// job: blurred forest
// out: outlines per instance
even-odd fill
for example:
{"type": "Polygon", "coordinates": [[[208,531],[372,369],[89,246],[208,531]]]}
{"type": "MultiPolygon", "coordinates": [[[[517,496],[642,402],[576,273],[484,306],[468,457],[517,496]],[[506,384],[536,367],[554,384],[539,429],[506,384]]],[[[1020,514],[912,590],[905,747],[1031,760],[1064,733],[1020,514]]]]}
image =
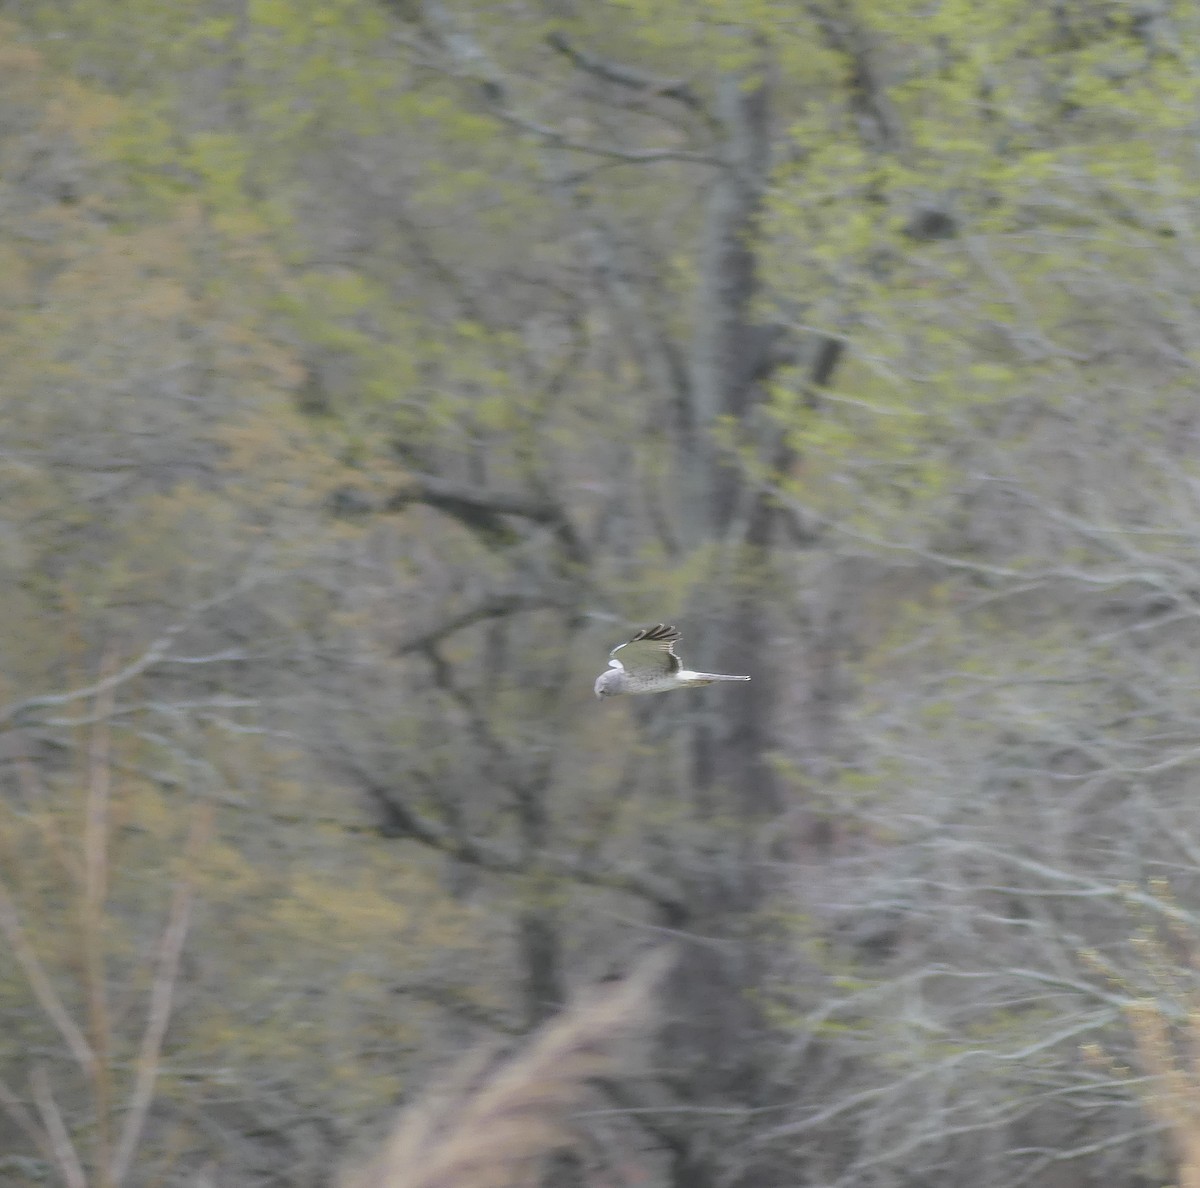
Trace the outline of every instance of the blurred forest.
{"type": "Polygon", "coordinates": [[[483,1158],[417,1175],[399,1131],[361,1184],[552,1184],[559,1188],[1147,1188],[1200,1185],[1200,11],[1184,0],[126,0],[2,0],[0,26],[0,1184],[104,1188],[316,1188],[372,1158],[399,1107],[419,1105],[468,1052],[507,1052],[513,1063],[459,1112],[483,1158]],[[597,703],[590,688],[614,644],[658,621],[678,622],[692,666],[754,675],[749,685],[597,703]],[[513,1122],[557,1105],[569,1114],[534,1137],[556,1156],[512,1172],[513,1122]],[[670,944],[671,971],[646,974],[646,954],[670,944]],[[624,1020],[644,1035],[597,1057],[624,1020]]]}

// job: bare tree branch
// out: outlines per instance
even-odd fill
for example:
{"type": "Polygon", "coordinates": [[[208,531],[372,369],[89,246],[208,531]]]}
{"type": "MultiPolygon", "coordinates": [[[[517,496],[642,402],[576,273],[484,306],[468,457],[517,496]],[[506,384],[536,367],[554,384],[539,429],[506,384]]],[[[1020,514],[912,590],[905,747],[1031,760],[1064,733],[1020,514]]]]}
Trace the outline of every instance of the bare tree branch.
{"type": "Polygon", "coordinates": [[[81,1162],[53,1096],[48,1077],[43,1066],[37,1064],[30,1075],[35,1102],[52,1149],[55,1163],[67,1188],[87,1188],[87,1180],[81,1162]]]}
{"type": "MultiPolygon", "coordinates": [[[[137,1061],[135,1082],[128,1106],[128,1112],[112,1159],[110,1175],[113,1184],[120,1185],[126,1178],[139,1142],[153,1096],[166,1029],[170,1018],[173,997],[178,978],[184,942],[188,932],[196,888],[189,869],[176,886],[166,926],[161,936],[146,1025],[137,1061]]],[[[207,805],[206,810],[194,817],[186,849],[185,863],[191,864],[210,832],[213,814],[207,805]]]]}
{"type": "Polygon", "coordinates": [[[400,794],[365,771],[350,758],[343,756],[341,764],[384,814],[382,828],[386,836],[411,839],[463,862],[493,873],[505,875],[527,875],[539,869],[550,876],[582,884],[631,894],[656,906],[670,926],[679,927],[689,919],[691,910],[679,889],[670,881],[630,865],[610,862],[603,866],[589,864],[576,857],[543,851],[532,861],[523,861],[492,840],[469,836],[434,821],[414,809],[400,794]]]}
{"type": "Polygon", "coordinates": [[[54,1024],[67,1047],[85,1075],[90,1076],[96,1062],[96,1055],[82,1031],[72,1018],[25,934],[14,903],[4,883],[0,881],[0,931],[5,937],[41,1009],[54,1024]]]}
{"type": "Polygon", "coordinates": [[[199,664],[249,658],[228,649],[208,657],[169,657],[170,648],[177,638],[197,622],[205,612],[248,590],[254,584],[252,579],[243,578],[218,595],[197,603],[186,610],[182,618],[162,632],[141,654],[124,666],[96,681],[80,688],[52,694],[40,694],[14,702],[0,709],[0,725],[20,726],[29,710],[66,705],[76,701],[100,697],[109,693],[160,663],[199,664]]]}
{"type": "MultiPolygon", "coordinates": [[[[691,150],[670,148],[630,149],[609,145],[596,145],[574,138],[518,112],[511,101],[511,92],[500,70],[471,36],[463,30],[441,0],[420,0],[420,21],[426,33],[445,57],[453,74],[476,81],[483,96],[499,119],[513,127],[537,137],[551,147],[640,164],[662,161],[679,161],[713,166],[721,164],[718,158],[691,150]]],[[[671,79],[668,86],[677,91],[672,97],[682,101],[680,90],[685,84],[671,79]]],[[[622,74],[627,81],[635,76],[627,71],[622,74]]],[[[561,52],[571,55],[571,51],[555,46],[561,52]]],[[[589,61],[598,64],[600,60],[588,56],[589,61]]],[[[610,81],[620,81],[615,75],[610,81]]]]}
{"type": "Polygon", "coordinates": [[[109,692],[137,676],[163,659],[178,636],[190,623],[186,621],[171,627],[161,635],[139,656],[128,664],[107,676],[87,686],[61,693],[37,695],[11,704],[0,710],[0,724],[7,722],[20,723],[20,719],[31,709],[64,705],[75,701],[96,697],[109,692]]]}
{"type": "Polygon", "coordinates": [[[0,1080],[0,1106],[15,1126],[25,1134],[49,1162],[54,1162],[55,1154],[48,1137],[12,1090],[4,1082],[0,1080]]]}

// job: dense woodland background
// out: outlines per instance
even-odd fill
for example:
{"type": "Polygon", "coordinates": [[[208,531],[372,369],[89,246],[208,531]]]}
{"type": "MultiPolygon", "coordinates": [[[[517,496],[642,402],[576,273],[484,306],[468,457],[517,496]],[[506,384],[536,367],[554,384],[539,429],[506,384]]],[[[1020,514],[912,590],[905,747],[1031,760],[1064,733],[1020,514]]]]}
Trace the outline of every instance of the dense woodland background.
{"type": "Polygon", "coordinates": [[[671,1188],[1084,1188],[1200,1184],[1200,154],[1200,9],[1184,0],[121,0],[5,0],[0,23],[0,1184],[82,1187],[326,1185],[467,1050],[520,1038],[666,941],[676,946],[648,1040],[574,1104],[574,1151],[545,1172],[556,1185],[671,1188]],[[754,675],[749,686],[597,704],[590,684],[632,627],[677,621],[690,663],[754,675]]]}

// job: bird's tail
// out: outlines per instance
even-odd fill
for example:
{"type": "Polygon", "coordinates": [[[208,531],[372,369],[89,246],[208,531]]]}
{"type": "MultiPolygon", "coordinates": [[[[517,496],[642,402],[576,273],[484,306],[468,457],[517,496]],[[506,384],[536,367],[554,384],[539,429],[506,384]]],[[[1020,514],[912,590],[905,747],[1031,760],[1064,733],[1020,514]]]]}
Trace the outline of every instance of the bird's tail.
{"type": "Polygon", "coordinates": [[[699,684],[709,684],[714,682],[733,681],[748,681],[752,678],[747,675],[713,674],[712,673],[696,673],[690,683],[699,684]]]}

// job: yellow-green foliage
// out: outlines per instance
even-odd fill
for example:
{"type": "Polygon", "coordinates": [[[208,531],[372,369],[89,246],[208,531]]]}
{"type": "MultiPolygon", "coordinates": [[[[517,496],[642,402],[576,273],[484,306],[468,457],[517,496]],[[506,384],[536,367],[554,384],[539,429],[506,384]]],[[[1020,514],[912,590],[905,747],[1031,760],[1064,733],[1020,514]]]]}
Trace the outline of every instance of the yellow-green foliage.
{"type": "Polygon", "coordinates": [[[888,537],[945,507],[943,493],[963,480],[960,438],[970,424],[987,437],[1017,400],[1062,406],[1070,389],[1126,380],[1119,351],[1106,371],[1083,362],[1098,334],[1121,335],[1126,316],[1114,286],[1095,283],[1102,274],[1128,284],[1161,271],[1179,226],[1180,201],[1199,181],[1188,127],[1196,106],[1195,56],[1200,36],[1194,13],[1174,11],[1171,46],[1150,52],[1127,14],[1056,16],[1045,6],[1007,0],[993,5],[941,4],[930,10],[903,3],[859,5],[846,18],[873,49],[901,133],[893,143],[879,146],[842,133],[856,116],[852,105],[811,105],[791,129],[802,152],[778,172],[766,222],[771,282],[780,293],[805,293],[807,325],[849,332],[855,357],[839,370],[830,399],[814,412],[795,400],[800,373],[778,383],[778,413],[794,430],[802,465],[786,479],[806,504],[888,537]],[[928,243],[907,236],[908,221],[924,203],[940,207],[956,219],[957,235],[928,243]],[[857,499],[829,482],[847,468],[856,472],[857,499]]]}
{"type": "MultiPolygon", "coordinates": [[[[568,7],[448,3],[470,53],[412,19],[416,6],[372,0],[253,0],[238,5],[62,0],[0,27],[0,568],[0,705],[89,685],[186,620],[166,663],[120,683],[111,703],[80,696],[0,735],[20,774],[0,802],[0,868],[38,960],[70,1011],[95,1029],[96,950],[112,988],[111,1080],[127,1089],[172,887],[191,878],[197,901],[157,1090],[165,1130],[148,1135],[149,1183],[180,1149],[191,1178],[213,1148],[194,1111],[230,1109],[257,1128],[263,1101],[351,1122],[411,1088],[454,1016],[513,1017],[522,974],[507,955],[540,927],[562,944],[541,974],[599,973],[598,936],[625,938],[667,903],[733,972],[743,943],[775,981],[752,999],[770,1026],[814,1034],[859,1077],[979,1067],[1054,1035],[1053,1008],[1027,1005],[990,963],[995,996],[975,1002],[974,936],[988,963],[999,933],[1022,971],[1066,912],[1104,910],[1089,886],[1058,901],[1030,876],[1032,903],[980,841],[1083,853],[1077,820],[1134,791],[1163,746],[1185,775],[1194,766],[1195,648],[1160,643],[1160,602],[1185,619],[1194,600],[1194,459],[1174,446],[1193,432],[1195,287],[1186,251],[1195,196],[1196,17],[1173,5],[1172,43],[1148,48],[1126,7],[1013,0],[782,5],[771,0],[624,0],[568,7]],[[775,167],[758,230],[758,313],[799,350],[796,366],[772,372],[770,417],[724,418],[714,436],[744,470],[743,505],[727,538],[683,551],[677,474],[695,308],[713,162],[634,162],[577,145],[728,153],[720,122],[650,87],[609,85],[552,50],[549,32],[666,81],[683,80],[707,107],[769,82],[775,167]],[[698,795],[685,722],[703,723],[720,690],[669,706],[593,705],[588,687],[623,615],[655,622],[746,596],[778,661],[771,762],[790,799],[770,830],[698,795]],[[594,557],[565,559],[567,527],[533,516],[396,508],[413,470],[565,511],[594,557]],[[84,911],[81,847],[95,785],[90,716],[112,721],[108,892],[84,911]],[[480,845],[475,867],[372,832],[361,789],[400,796],[445,848],[480,845]],[[728,921],[721,888],[789,878],[797,851],[819,912],[782,902],[728,921]],[[561,606],[402,648],[464,608],[546,592],[561,606]],[[828,392],[810,393],[804,349],[814,328],[848,343],[828,392]],[[760,487],[813,529],[803,542],[776,516],[766,549],[745,548],[760,487]],[[896,1002],[868,967],[908,945],[938,976],[905,970],[896,1002]],[[930,207],[953,216],[953,235],[923,236],[913,216],[930,207]],[[214,814],[211,837],[184,860],[195,805],[214,814]]],[[[61,1058],[63,1043],[29,970],[0,963],[0,1072],[24,1084],[30,1052],[48,1051],[70,1131],[86,1146],[104,1112],[61,1058]]],[[[789,1048],[761,1030],[744,1044],[750,1094],[735,1157],[760,1121],[787,1142],[789,1109],[774,1107],[789,1048]]],[[[938,1103],[982,1082],[1029,1110],[1028,1090],[987,1073],[938,1086],[938,1103]]],[[[922,1123],[954,1137],[983,1133],[977,1119],[926,1111],[922,1123]]],[[[833,1112],[836,1151],[856,1149],[854,1096],[833,1112]]],[[[877,1149],[916,1151],[867,1101],[877,1149]]]]}
{"type": "MultiPolygon", "coordinates": [[[[101,953],[115,1024],[107,1054],[119,1085],[140,1038],[158,938],[174,882],[187,878],[197,900],[186,948],[186,970],[161,1072],[160,1091],[168,1096],[252,1098],[261,1091],[264,1069],[302,1084],[313,1107],[356,1113],[393,1097],[404,1075],[395,1053],[417,1045],[422,1008],[394,990],[431,972],[451,977],[457,957],[479,949],[481,918],[444,897],[435,865],[415,859],[398,866],[395,849],[378,842],[348,848],[342,829],[313,829],[314,797],[288,779],[271,781],[269,756],[236,755],[226,744],[228,761],[252,767],[260,782],[253,806],[235,807],[242,792],[220,793],[216,834],[186,865],[180,860],[192,820],[204,801],[132,774],[138,756],[122,746],[115,756],[103,828],[108,885],[103,903],[89,910],[84,878],[85,839],[96,771],[43,783],[30,764],[23,799],[0,808],[0,870],[23,930],[51,984],[98,1051],[105,1050],[87,1019],[96,992],[80,962],[89,936],[101,953]],[[271,839],[264,850],[258,831],[268,831],[271,839]]],[[[0,1009],[14,1022],[0,1051],[0,1077],[19,1069],[24,1051],[54,1047],[56,1034],[23,967],[5,961],[0,982],[0,1009]]]]}
{"type": "MultiPolygon", "coordinates": [[[[260,161],[253,140],[199,129],[182,137],[167,99],[141,103],[61,80],[8,24],[0,28],[0,99],[19,125],[0,141],[0,176],[53,168],[44,187],[6,185],[0,239],[0,414],[6,427],[1,469],[0,582],[4,587],[0,704],[87,685],[129,660],[193,606],[249,580],[288,591],[261,614],[281,632],[322,617],[331,597],[304,580],[313,556],[356,545],[360,530],[321,520],[317,510],[348,474],[322,426],[293,407],[308,371],[284,325],[284,295],[299,296],[296,328],[321,322],[382,392],[385,371],[404,385],[403,322],[384,322],[369,334],[351,325],[389,307],[389,297],[367,276],[289,275],[284,242],[268,242],[278,211],[258,206],[246,194],[260,161]]],[[[36,749],[18,763],[22,795],[0,798],[0,870],[25,936],[52,989],[94,1044],[96,986],[80,954],[98,949],[110,998],[109,1076],[126,1102],[173,885],[192,879],[196,902],[156,1093],[179,1099],[252,1099],[281,1074],[302,1085],[313,1107],[353,1114],[380,1108],[395,1095],[431,1010],[398,993],[408,980],[457,983],[459,957],[480,947],[481,920],[444,894],[437,864],[345,830],[359,821],[353,799],[338,783],[313,784],[294,753],[265,743],[253,701],[215,690],[210,711],[192,713],[134,679],[122,684],[113,722],[106,822],[108,893],[86,910],[82,854],[92,778],[87,731],[75,730],[66,756],[36,749]],[[189,865],[181,859],[195,806],[216,806],[215,834],[189,865]]],[[[25,1091],[29,1052],[60,1053],[62,1039],[7,939],[0,942],[0,1077],[25,1091]]],[[[140,33],[187,69],[233,31],[226,23],[174,27],[162,6],[145,5],[140,33]]],[[[112,56],[110,80],[135,91],[142,86],[102,5],[57,13],[87,23],[90,52],[112,56]]],[[[92,1115],[88,1077],[53,1056],[55,1091],[69,1121],[92,1115]]],[[[145,1158],[166,1160],[210,1140],[184,1123],[160,1151],[152,1139],[145,1158]]],[[[115,711],[83,698],[62,706],[62,721],[115,711]]],[[[23,751],[22,734],[3,723],[6,762],[23,751]]],[[[396,479],[395,463],[376,458],[375,485],[396,479]]],[[[260,619],[249,651],[273,645],[260,619]]]]}

